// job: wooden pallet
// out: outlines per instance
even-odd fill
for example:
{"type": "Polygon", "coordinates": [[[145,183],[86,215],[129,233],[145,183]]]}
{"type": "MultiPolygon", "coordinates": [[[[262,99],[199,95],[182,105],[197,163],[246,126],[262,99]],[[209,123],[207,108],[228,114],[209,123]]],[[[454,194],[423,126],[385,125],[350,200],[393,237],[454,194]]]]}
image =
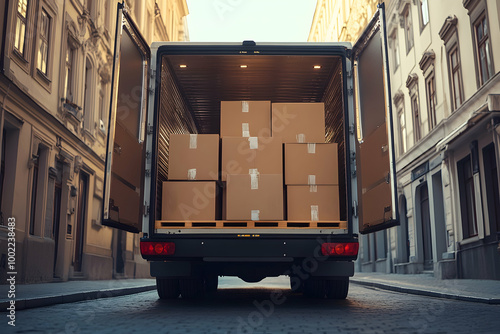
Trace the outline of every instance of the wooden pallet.
{"type": "Polygon", "coordinates": [[[225,220],[203,221],[188,221],[166,220],[158,220],[156,223],[156,229],[243,229],[262,229],[260,228],[269,229],[347,229],[347,221],[229,221],[225,220]]]}

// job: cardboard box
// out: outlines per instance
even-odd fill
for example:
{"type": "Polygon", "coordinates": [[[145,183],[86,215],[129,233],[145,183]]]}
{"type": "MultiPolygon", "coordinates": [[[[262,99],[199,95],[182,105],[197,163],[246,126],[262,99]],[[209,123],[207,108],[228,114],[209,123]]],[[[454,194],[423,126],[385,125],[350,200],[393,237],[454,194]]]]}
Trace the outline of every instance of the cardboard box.
{"type": "Polygon", "coordinates": [[[249,174],[257,170],[259,174],[283,174],[283,163],[282,142],[281,138],[273,137],[264,138],[262,137],[250,137],[246,138],[238,137],[224,137],[222,140],[222,164],[221,168],[222,180],[226,181],[227,174],[249,174]]]}
{"type": "Polygon", "coordinates": [[[272,103],[272,135],[282,137],[284,143],[325,143],[325,116],[324,103],[272,103]]]}
{"type": "Polygon", "coordinates": [[[271,137],[271,105],[270,101],[221,101],[220,133],[221,137],[271,137]]]}
{"type": "Polygon", "coordinates": [[[215,134],[202,134],[198,135],[182,134],[170,134],[169,157],[169,161],[168,180],[218,180],[219,154],[219,136],[215,134]]]}
{"type": "Polygon", "coordinates": [[[209,181],[205,182],[199,181],[168,181],[163,183],[162,198],[162,220],[177,220],[186,221],[215,220],[216,216],[217,190],[215,181],[209,181]]]}
{"type": "Polygon", "coordinates": [[[282,175],[253,174],[249,175],[232,175],[230,173],[227,177],[226,200],[226,220],[283,220],[284,211],[283,202],[283,184],[282,175]]]}
{"type": "Polygon", "coordinates": [[[320,186],[287,186],[287,219],[290,221],[340,221],[339,200],[339,186],[335,185],[327,186],[320,186]]]}
{"type": "Polygon", "coordinates": [[[338,154],[337,143],[325,144],[295,144],[285,143],[285,166],[284,170],[285,176],[285,185],[309,185],[313,184],[320,185],[338,185],[338,154]]]}

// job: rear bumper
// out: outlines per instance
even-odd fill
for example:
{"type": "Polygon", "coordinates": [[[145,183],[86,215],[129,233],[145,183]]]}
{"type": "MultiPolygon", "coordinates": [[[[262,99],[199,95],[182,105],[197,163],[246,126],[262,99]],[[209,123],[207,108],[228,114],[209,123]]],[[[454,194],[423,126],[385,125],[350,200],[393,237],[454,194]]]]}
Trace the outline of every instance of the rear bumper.
{"type": "MultiPolygon", "coordinates": [[[[238,258],[238,262],[243,258],[261,259],[257,261],[267,261],[264,259],[282,259],[289,262],[296,258],[306,258],[310,257],[319,258],[324,257],[321,252],[321,245],[324,243],[343,242],[358,242],[357,236],[336,236],[332,235],[322,236],[310,236],[296,237],[284,236],[285,237],[265,236],[242,235],[231,237],[227,237],[211,235],[201,236],[185,236],[165,235],[152,238],[141,238],[141,242],[148,241],[167,242],[171,242],[175,243],[175,251],[174,255],[162,256],[153,255],[143,256],[146,260],[173,260],[194,259],[209,261],[213,258],[238,258]]],[[[327,259],[334,260],[356,260],[357,256],[343,256],[337,257],[331,256],[327,259]]]]}
{"type": "Polygon", "coordinates": [[[228,238],[213,236],[185,237],[171,236],[170,235],[152,238],[142,238],[141,241],[162,241],[175,243],[175,251],[173,255],[157,255],[143,256],[151,262],[151,276],[156,277],[184,277],[211,274],[230,276],[240,276],[255,272],[263,276],[296,275],[300,273],[305,273],[309,276],[354,276],[354,261],[357,256],[324,256],[321,251],[321,245],[326,242],[358,242],[357,237],[322,236],[286,237],[255,237],[249,236],[228,238]]]}
{"type": "Polygon", "coordinates": [[[301,261],[285,262],[214,262],[192,261],[174,261],[166,262],[154,261],[150,263],[150,272],[152,277],[167,278],[198,277],[206,275],[230,276],[247,277],[250,275],[255,275],[260,279],[264,277],[286,275],[290,276],[293,275],[298,277],[304,279],[310,276],[319,277],[352,277],[354,274],[354,263],[351,261],[328,261],[320,262],[314,259],[306,258],[301,261]]]}

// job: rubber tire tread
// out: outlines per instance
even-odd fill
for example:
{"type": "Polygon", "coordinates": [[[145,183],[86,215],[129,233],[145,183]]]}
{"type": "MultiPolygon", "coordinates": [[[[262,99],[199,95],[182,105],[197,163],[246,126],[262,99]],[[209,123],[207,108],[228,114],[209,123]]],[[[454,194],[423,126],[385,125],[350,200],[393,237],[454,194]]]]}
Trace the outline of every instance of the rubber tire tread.
{"type": "Polygon", "coordinates": [[[326,289],[326,295],[328,299],[346,299],[349,289],[349,279],[350,278],[346,277],[345,278],[337,279],[333,279],[327,280],[325,285],[326,289]]]}
{"type": "Polygon", "coordinates": [[[178,279],[166,279],[156,278],[156,282],[158,295],[160,299],[174,299],[178,298],[180,294],[179,281],[178,279]]]}

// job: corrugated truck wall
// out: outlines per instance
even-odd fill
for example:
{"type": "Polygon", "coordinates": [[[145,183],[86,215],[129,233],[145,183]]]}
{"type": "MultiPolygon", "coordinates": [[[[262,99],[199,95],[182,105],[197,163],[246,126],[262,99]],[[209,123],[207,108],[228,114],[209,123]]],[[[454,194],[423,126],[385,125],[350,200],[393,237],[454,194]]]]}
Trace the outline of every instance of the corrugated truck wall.
{"type": "Polygon", "coordinates": [[[339,61],[333,71],[329,82],[325,90],[322,100],[325,104],[325,120],[326,134],[325,143],[338,143],[338,160],[339,186],[340,216],[340,220],[347,220],[346,197],[345,164],[344,119],[343,85],[342,68],[342,62],[339,61]]]}
{"type": "Polygon", "coordinates": [[[157,187],[156,191],[157,195],[156,215],[156,219],[160,219],[161,215],[162,191],[162,183],[167,180],[169,156],[169,146],[170,134],[194,133],[198,133],[195,122],[191,116],[190,108],[184,99],[180,91],[172,74],[173,72],[165,57],[162,62],[160,88],[158,126],[157,187]]]}

